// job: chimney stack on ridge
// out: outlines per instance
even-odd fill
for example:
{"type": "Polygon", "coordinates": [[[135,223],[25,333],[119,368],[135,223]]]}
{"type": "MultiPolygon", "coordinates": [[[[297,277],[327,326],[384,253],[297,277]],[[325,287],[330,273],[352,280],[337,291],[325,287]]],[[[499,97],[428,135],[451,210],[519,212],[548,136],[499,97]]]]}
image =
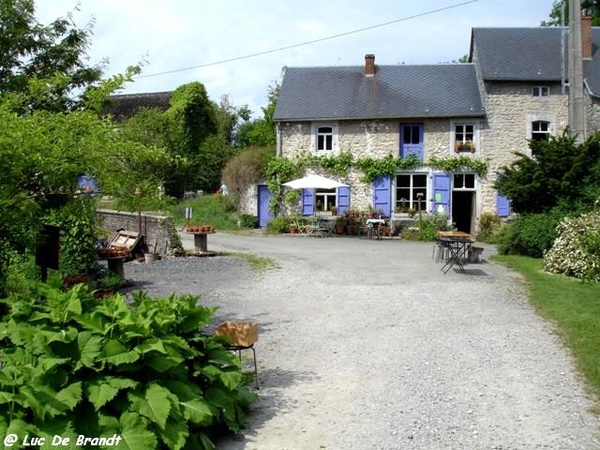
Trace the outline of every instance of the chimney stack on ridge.
{"type": "Polygon", "coordinates": [[[373,54],[366,54],[365,57],[365,75],[368,76],[374,76],[375,74],[375,55],[373,54]]]}

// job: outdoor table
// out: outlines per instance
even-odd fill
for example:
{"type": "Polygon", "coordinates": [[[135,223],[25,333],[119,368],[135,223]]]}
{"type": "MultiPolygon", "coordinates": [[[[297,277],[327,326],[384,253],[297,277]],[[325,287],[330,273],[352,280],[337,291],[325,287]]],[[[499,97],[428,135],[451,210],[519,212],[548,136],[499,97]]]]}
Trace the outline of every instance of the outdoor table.
{"type": "Polygon", "coordinates": [[[208,250],[208,235],[216,233],[213,231],[204,231],[200,232],[187,232],[194,235],[194,243],[195,249],[192,255],[197,256],[212,256],[216,254],[216,252],[208,250]]]}
{"type": "Polygon", "coordinates": [[[386,223],[387,222],[383,219],[376,219],[372,218],[366,220],[366,224],[368,232],[368,235],[371,240],[374,234],[379,241],[381,238],[380,227],[386,223]]]}
{"type": "Polygon", "coordinates": [[[465,272],[463,260],[464,262],[466,259],[466,254],[469,247],[474,241],[468,234],[464,233],[468,236],[443,236],[439,238],[440,244],[449,250],[449,256],[442,268],[443,273],[447,273],[456,264],[462,272],[465,272]]]}

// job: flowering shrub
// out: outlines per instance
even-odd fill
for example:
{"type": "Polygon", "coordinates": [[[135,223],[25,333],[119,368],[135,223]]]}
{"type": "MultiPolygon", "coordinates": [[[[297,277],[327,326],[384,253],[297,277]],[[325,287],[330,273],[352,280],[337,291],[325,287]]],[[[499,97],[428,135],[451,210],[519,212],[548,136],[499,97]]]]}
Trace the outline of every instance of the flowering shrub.
{"type": "Polygon", "coordinates": [[[600,281],[600,212],[592,212],[575,218],[565,218],[557,227],[558,236],[553,247],[544,255],[544,269],[550,272],[587,280],[600,281]]]}

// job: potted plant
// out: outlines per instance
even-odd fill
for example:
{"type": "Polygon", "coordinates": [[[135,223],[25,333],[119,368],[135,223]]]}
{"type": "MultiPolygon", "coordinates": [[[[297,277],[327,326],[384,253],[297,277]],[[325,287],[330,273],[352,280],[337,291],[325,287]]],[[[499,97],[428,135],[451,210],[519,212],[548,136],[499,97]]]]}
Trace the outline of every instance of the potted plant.
{"type": "Polygon", "coordinates": [[[455,153],[468,152],[474,153],[475,151],[475,145],[473,141],[467,141],[463,142],[458,140],[455,144],[455,153]]]}
{"type": "Polygon", "coordinates": [[[337,234],[345,234],[346,230],[347,222],[348,224],[347,219],[342,216],[338,217],[337,218],[334,225],[334,232],[337,234]]]}

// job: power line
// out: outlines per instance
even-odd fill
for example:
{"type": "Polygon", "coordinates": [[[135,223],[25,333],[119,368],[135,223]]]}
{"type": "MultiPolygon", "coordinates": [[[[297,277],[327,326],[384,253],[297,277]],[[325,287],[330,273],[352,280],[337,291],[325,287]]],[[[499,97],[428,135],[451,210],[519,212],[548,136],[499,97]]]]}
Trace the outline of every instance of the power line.
{"type": "Polygon", "coordinates": [[[136,76],[135,79],[146,78],[164,75],[218,65],[255,57],[287,50],[303,46],[314,44],[362,32],[373,29],[382,27],[401,22],[406,21],[441,12],[460,7],[469,4],[477,2],[479,0],[471,0],[429,11],[374,25],[342,33],[304,42],[287,46],[280,47],[268,50],[231,58],[208,63],[156,73],[136,76]]]}

